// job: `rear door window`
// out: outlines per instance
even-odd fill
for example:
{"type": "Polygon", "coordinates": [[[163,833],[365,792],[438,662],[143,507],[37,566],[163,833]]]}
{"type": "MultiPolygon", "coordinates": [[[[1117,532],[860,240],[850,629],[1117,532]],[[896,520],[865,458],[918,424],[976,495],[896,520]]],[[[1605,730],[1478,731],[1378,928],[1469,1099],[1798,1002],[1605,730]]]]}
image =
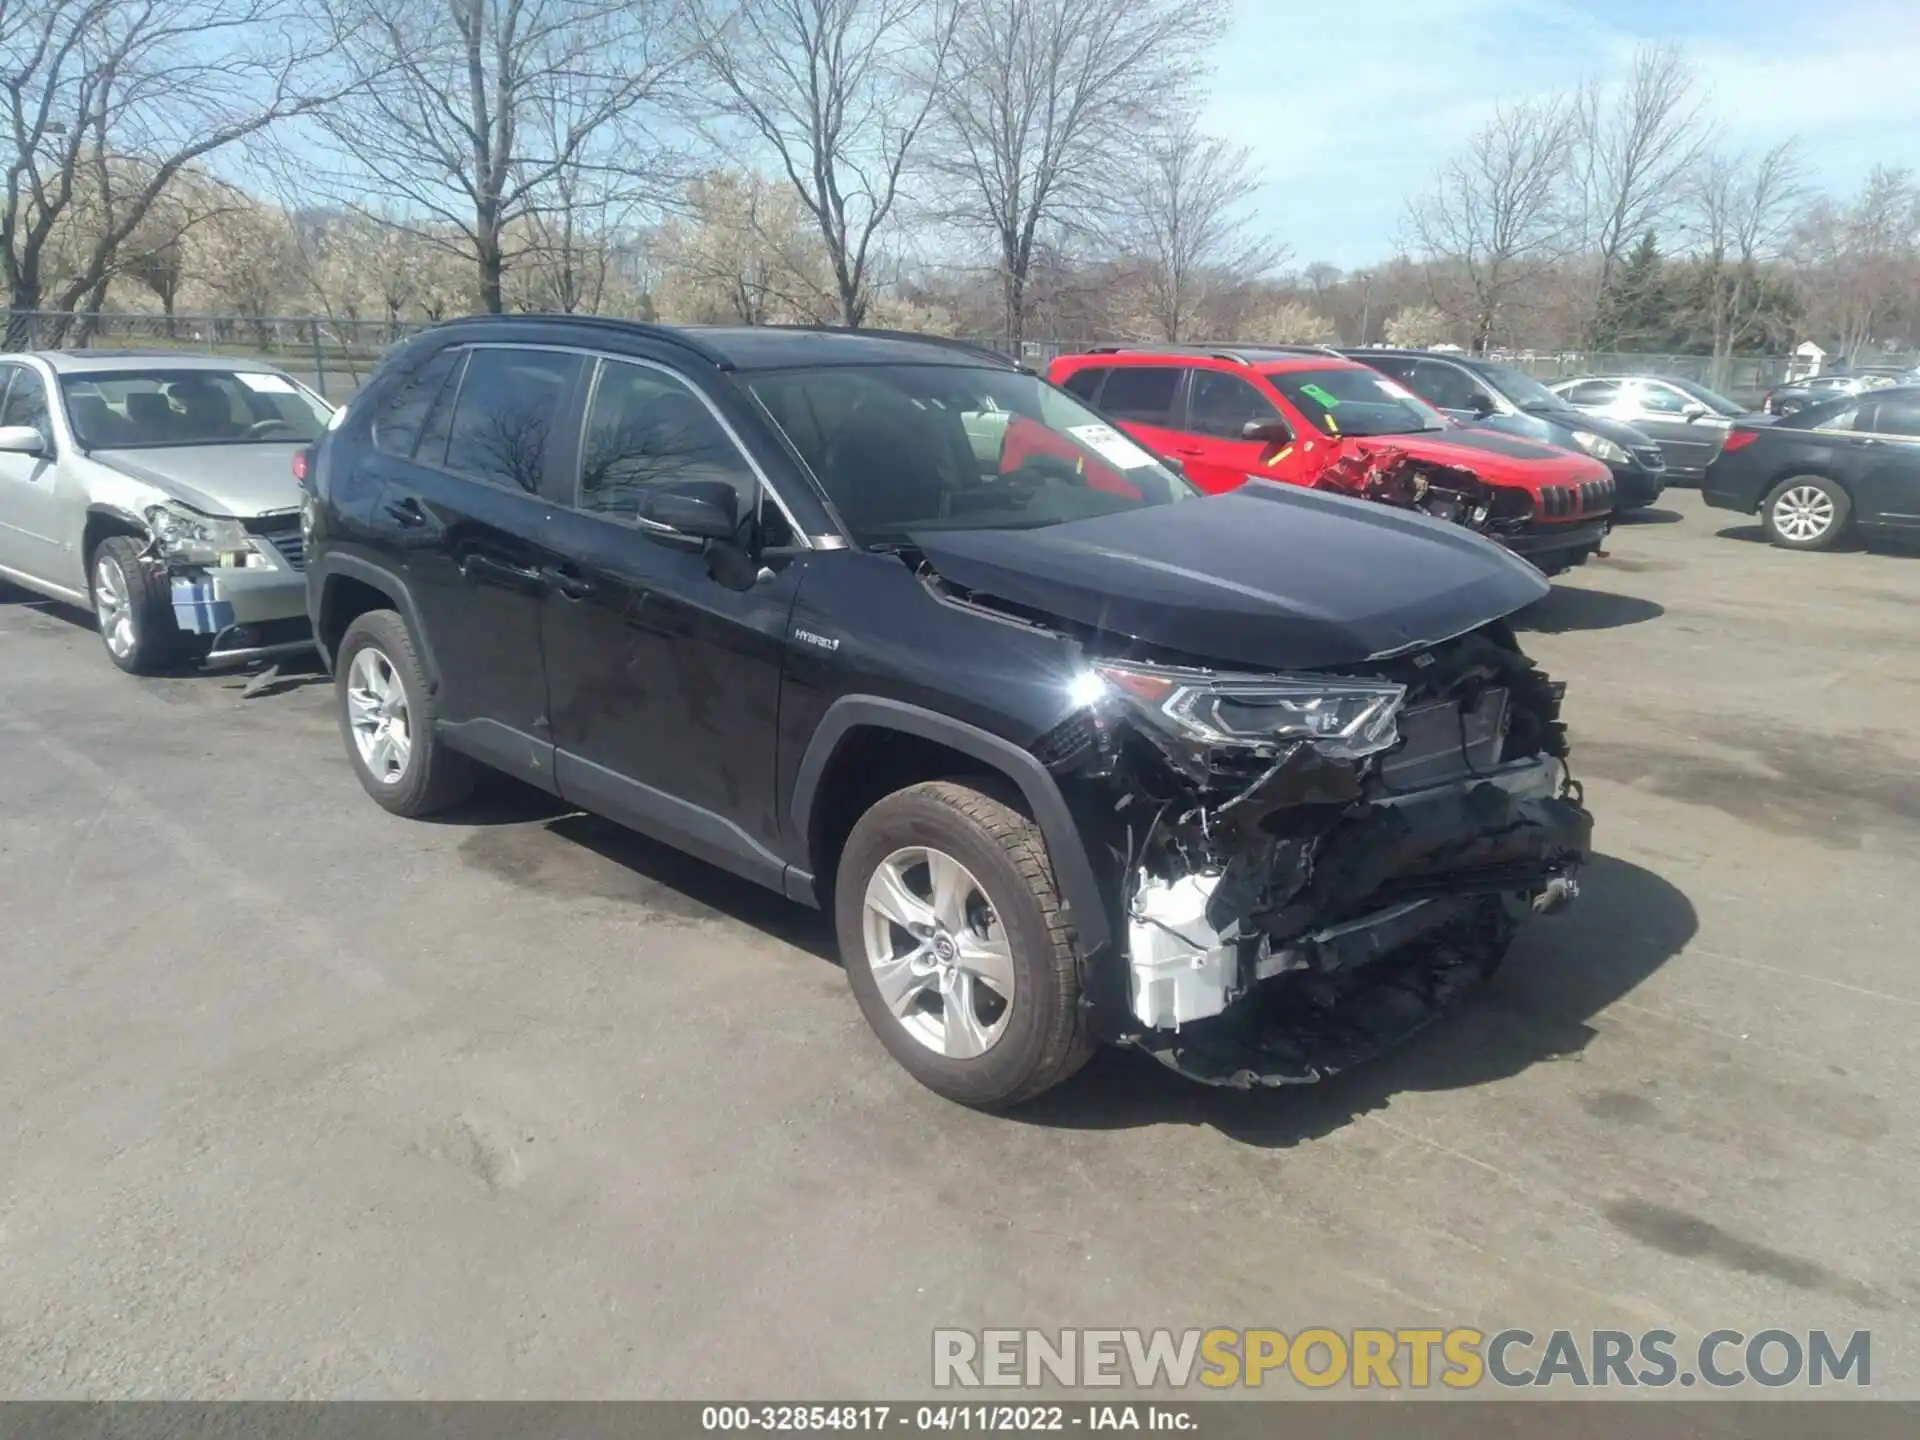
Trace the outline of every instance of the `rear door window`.
{"type": "Polygon", "coordinates": [[[532,493],[538,492],[549,458],[555,433],[584,360],[576,353],[486,346],[472,350],[454,407],[445,464],[447,468],[480,481],[532,493]]]}
{"type": "Polygon", "coordinates": [[[1462,369],[1441,362],[1421,361],[1416,364],[1406,382],[1415,393],[1437,408],[1451,410],[1470,411],[1487,393],[1483,387],[1462,369]]]}
{"type": "Polygon", "coordinates": [[[1178,367],[1124,366],[1112,369],[1101,392],[1100,409],[1113,417],[1147,425],[1172,428],[1176,425],[1178,394],[1183,371],[1178,367]]]}
{"type": "Polygon", "coordinates": [[[1871,402],[1860,407],[1854,428],[1863,432],[1920,439],[1920,401],[1902,398],[1871,402]]]}
{"type": "Polygon", "coordinates": [[[1574,385],[1564,392],[1566,400],[1574,406],[1593,407],[1602,407],[1612,405],[1618,397],[1620,388],[1616,381],[1586,381],[1574,385]]]}
{"type": "Polygon", "coordinates": [[[1102,381],[1111,372],[1109,367],[1094,366],[1075,371],[1066,378],[1062,387],[1089,404],[1094,404],[1102,381]]]}
{"type": "Polygon", "coordinates": [[[1278,410],[1270,400],[1244,378],[1220,371],[1201,369],[1192,375],[1187,428],[1196,433],[1222,439],[1241,440],[1243,427],[1250,422],[1267,423],[1281,418],[1278,410]]]}

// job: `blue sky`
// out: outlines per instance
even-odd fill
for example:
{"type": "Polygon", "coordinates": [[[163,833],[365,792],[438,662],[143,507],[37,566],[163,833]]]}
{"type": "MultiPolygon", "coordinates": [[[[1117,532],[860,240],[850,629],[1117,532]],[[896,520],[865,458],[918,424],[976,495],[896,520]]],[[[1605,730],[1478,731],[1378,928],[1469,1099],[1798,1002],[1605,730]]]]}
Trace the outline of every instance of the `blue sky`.
{"type": "Polygon", "coordinates": [[[1840,193],[1852,188],[1876,162],[1920,168],[1920,0],[1235,0],[1231,29],[1217,48],[1208,128],[1251,148],[1264,187],[1254,203],[1261,221],[1292,247],[1296,264],[1322,259],[1351,269],[1391,254],[1405,204],[1497,104],[1571,87],[1588,74],[1619,76],[1639,43],[1677,44],[1697,69],[1724,145],[1760,150],[1794,133],[1801,137],[1815,184],[1840,193]]]}

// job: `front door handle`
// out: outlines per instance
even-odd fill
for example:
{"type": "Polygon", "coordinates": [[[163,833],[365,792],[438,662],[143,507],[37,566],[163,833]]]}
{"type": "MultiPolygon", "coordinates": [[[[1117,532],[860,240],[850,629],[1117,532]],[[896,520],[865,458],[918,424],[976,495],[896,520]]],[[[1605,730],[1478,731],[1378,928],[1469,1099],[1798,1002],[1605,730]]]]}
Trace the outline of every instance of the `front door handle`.
{"type": "Polygon", "coordinates": [[[462,558],[460,565],[461,574],[470,581],[502,583],[512,587],[537,593],[545,589],[545,579],[539,570],[521,566],[481,553],[471,553],[462,558]]]}
{"type": "Polygon", "coordinates": [[[584,600],[595,594],[595,584],[568,565],[557,565],[543,568],[539,573],[540,578],[549,584],[566,599],[576,601],[584,600]]]}
{"type": "Polygon", "coordinates": [[[402,526],[417,527],[425,524],[427,520],[426,513],[417,499],[411,496],[407,496],[400,499],[388,502],[384,508],[387,515],[402,526]]]}

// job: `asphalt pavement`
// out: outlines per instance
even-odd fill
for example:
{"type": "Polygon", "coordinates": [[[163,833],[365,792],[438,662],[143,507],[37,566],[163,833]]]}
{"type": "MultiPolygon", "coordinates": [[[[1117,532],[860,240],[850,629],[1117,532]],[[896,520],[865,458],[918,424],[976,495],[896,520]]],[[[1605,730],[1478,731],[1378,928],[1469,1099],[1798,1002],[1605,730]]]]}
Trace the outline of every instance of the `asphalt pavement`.
{"type": "Polygon", "coordinates": [[[240,675],[131,680],[112,670],[84,618],[9,590],[0,599],[0,1395],[120,1397],[840,1397],[926,1394],[934,1327],[1311,1326],[1872,1330],[1875,1395],[1919,1396],[1915,1203],[1920,1194],[1920,644],[1920,554],[1789,555],[1682,491],[1524,617],[1529,651],[1570,688],[1568,711],[1600,850],[1573,910],[1533,924],[1486,991],[1387,1060],[1320,1086],[1259,1095],[1210,1092],[1119,1052],[1010,1118],[971,1114],[915,1087],[864,1029],[820,917],[598,821],[504,785],[444,824],[393,820],[364,798],[345,766],[325,684],[298,675],[249,698],[240,675]]]}

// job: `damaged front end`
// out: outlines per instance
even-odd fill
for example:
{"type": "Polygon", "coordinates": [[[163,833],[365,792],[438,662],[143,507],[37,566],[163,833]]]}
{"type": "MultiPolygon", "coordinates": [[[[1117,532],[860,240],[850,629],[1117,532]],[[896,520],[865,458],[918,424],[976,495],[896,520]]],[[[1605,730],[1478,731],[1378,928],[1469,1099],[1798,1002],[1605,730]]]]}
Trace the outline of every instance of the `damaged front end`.
{"type": "Polygon", "coordinates": [[[1083,820],[1109,856],[1125,942],[1125,1019],[1114,1035],[1197,1081],[1242,1087],[1315,1081],[1371,1057],[1410,1035],[1500,963],[1521,918],[1560,909],[1577,895],[1575,874],[1590,845],[1591,821],[1567,768],[1559,686],[1545,679],[1499,622],[1446,642],[1338,674],[1260,675],[1093,658],[1078,688],[1087,705],[1036,749],[1082,798],[1083,820]]]}
{"type": "Polygon", "coordinates": [[[147,506],[144,516],[149,539],[141,559],[165,574],[175,626],[184,635],[196,638],[205,646],[204,661],[215,666],[297,654],[312,649],[312,630],[306,614],[305,547],[298,513],[276,513],[247,520],[208,516],[174,501],[147,506]]]}
{"type": "Polygon", "coordinates": [[[1377,445],[1362,449],[1350,446],[1322,470],[1317,482],[1320,488],[1426,514],[1497,539],[1524,531],[1532,514],[1532,500],[1522,491],[1490,485],[1472,470],[1419,458],[1398,447],[1377,445]]]}

